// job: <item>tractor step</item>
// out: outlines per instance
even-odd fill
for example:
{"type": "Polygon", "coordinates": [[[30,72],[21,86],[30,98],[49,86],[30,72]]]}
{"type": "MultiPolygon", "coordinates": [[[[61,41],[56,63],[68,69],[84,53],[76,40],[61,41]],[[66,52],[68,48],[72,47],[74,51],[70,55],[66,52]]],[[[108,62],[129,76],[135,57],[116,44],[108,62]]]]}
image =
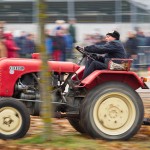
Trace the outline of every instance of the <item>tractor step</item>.
{"type": "Polygon", "coordinates": [[[143,121],[143,125],[145,125],[150,126],[150,118],[144,118],[143,121]]]}
{"type": "Polygon", "coordinates": [[[78,118],[79,117],[79,113],[75,112],[69,112],[65,113],[59,112],[55,112],[54,115],[55,118],[78,118]]]}

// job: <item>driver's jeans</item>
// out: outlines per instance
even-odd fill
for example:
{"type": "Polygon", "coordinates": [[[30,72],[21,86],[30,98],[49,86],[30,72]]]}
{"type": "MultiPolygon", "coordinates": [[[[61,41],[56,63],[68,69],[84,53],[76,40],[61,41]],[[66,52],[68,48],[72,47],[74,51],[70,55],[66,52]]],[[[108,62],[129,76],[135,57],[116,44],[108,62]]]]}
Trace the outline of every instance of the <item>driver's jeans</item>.
{"type": "Polygon", "coordinates": [[[98,70],[102,70],[107,68],[107,64],[104,63],[99,61],[90,59],[88,58],[85,63],[86,63],[85,68],[82,79],[86,78],[86,77],[92,73],[93,71],[98,70]]]}

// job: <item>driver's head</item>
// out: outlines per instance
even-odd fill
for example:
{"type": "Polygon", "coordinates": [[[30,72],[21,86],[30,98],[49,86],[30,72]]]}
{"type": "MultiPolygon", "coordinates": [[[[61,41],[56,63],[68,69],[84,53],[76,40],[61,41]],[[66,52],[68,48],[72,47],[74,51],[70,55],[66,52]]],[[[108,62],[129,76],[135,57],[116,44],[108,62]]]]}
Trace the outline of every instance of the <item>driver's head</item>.
{"type": "Polygon", "coordinates": [[[106,41],[108,42],[116,40],[119,40],[120,38],[120,34],[116,31],[112,31],[114,32],[110,32],[106,34],[106,41]]]}

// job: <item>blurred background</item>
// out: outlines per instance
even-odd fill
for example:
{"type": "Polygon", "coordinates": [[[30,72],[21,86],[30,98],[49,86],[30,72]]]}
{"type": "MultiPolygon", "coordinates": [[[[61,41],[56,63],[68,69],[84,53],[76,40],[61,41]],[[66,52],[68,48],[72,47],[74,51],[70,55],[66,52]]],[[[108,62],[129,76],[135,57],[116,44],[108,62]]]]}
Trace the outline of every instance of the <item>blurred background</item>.
{"type": "MultiPolygon", "coordinates": [[[[55,60],[60,60],[64,61],[68,60],[72,60],[76,54],[73,49],[75,43],[76,44],[84,46],[94,44],[105,43],[105,37],[106,33],[116,30],[120,32],[121,36],[121,41],[123,42],[128,54],[128,58],[133,58],[134,60],[132,68],[135,70],[144,69],[148,69],[150,62],[150,0],[45,0],[47,4],[47,8],[46,13],[48,17],[47,22],[45,27],[46,43],[46,50],[48,55],[54,55],[53,58],[55,60]],[[61,52],[55,52],[55,51],[59,45],[61,52]],[[65,53],[65,55],[60,58],[60,53],[65,53]],[[57,37],[59,37],[66,37],[63,39],[57,37]]],[[[7,47],[7,42],[3,42],[6,44],[7,53],[8,57],[25,57],[30,58],[32,52],[36,52],[36,45],[38,37],[38,31],[37,6],[38,0],[0,0],[0,13],[1,29],[4,34],[3,39],[7,39],[11,36],[8,35],[11,33],[13,40],[16,47],[16,55],[9,54],[9,47],[7,47]]]]}

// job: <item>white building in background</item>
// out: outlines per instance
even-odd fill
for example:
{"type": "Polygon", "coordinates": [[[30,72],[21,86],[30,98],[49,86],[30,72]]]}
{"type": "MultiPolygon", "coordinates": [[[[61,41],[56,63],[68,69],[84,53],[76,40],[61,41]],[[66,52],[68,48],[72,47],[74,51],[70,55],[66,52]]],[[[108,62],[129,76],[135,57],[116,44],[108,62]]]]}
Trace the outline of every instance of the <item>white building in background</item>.
{"type": "MultiPolygon", "coordinates": [[[[77,36],[78,41],[82,41],[84,34],[97,32],[103,34],[115,29],[119,30],[121,34],[122,39],[124,40],[126,36],[127,31],[135,28],[133,27],[141,27],[144,31],[149,32],[150,30],[150,0],[46,0],[47,6],[48,24],[47,22],[46,28],[52,29],[55,25],[55,20],[61,19],[62,20],[68,21],[68,19],[73,17],[77,19],[77,25],[76,23],[77,32],[78,38],[77,36]]],[[[37,0],[0,0],[0,20],[7,22],[6,26],[6,30],[20,30],[37,33],[37,25],[36,12],[37,14],[36,6],[37,0]]],[[[66,22],[65,26],[69,25],[66,22]]]]}

